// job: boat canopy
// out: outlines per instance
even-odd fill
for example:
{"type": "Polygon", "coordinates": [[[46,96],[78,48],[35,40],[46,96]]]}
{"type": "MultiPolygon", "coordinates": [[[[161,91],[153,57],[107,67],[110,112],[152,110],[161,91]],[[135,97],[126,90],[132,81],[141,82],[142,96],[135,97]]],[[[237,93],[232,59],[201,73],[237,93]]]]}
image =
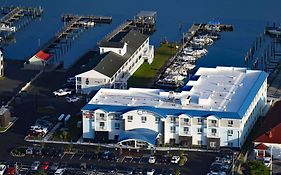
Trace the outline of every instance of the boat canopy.
{"type": "Polygon", "coordinates": [[[39,59],[43,60],[44,61],[48,61],[52,56],[52,55],[41,50],[38,52],[37,52],[35,56],[39,59]]]}

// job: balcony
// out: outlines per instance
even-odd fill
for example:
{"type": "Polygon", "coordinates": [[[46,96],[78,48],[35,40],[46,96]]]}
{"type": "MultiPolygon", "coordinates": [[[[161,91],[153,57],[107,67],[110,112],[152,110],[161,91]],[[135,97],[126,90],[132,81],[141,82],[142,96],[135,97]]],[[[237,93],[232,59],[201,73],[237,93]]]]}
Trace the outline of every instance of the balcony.
{"type": "Polygon", "coordinates": [[[99,121],[106,121],[106,117],[97,117],[96,120],[99,121]]]}
{"type": "Polygon", "coordinates": [[[180,124],[182,126],[191,126],[191,122],[187,122],[181,121],[180,124]]]}
{"type": "Polygon", "coordinates": [[[182,131],[178,134],[181,136],[190,136],[191,134],[191,132],[189,131],[182,131]]]}
{"type": "Polygon", "coordinates": [[[212,138],[218,138],[219,137],[219,133],[215,133],[209,132],[207,135],[207,137],[212,138]]]}
{"type": "Polygon", "coordinates": [[[107,130],[107,127],[105,126],[98,126],[96,130],[99,131],[103,131],[107,130]]]}

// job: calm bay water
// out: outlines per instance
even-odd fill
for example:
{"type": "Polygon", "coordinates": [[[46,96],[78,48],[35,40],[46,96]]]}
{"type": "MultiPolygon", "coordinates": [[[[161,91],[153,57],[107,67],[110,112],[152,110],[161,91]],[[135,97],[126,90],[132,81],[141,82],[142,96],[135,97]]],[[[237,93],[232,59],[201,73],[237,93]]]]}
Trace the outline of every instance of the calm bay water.
{"type": "Polygon", "coordinates": [[[95,46],[97,41],[127,19],[131,19],[135,14],[141,10],[150,10],[157,11],[157,31],[151,38],[151,43],[158,46],[160,41],[164,39],[171,41],[179,41],[182,35],[179,29],[180,25],[183,24],[183,31],[186,31],[193,23],[206,22],[214,18],[218,20],[222,23],[234,25],[234,32],[226,32],[222,34],[222,39],[218,41],[208,49],[209,54],[198,61],[198,66],[214,67],[218,65],[235,66],[243,66],[244,56],[254,40],[263,31],[266,24],[274,22],[281,23],[281,17],[280,12],[281,0],[275,0],[268,1],[260,0],[212,0],[182,0],[172,1],[124,0],[120,1],[108,0],[99,1],[93,0],[81,0],[83,1],[72,0],[0,0],[0,6],[16,5],[21,6],[31,6],[29,7],[41,6],[44,10],[43,17],[39,20],[35,20],[23,29],[16,33],[16,43],[12,44],[5,48],[5,58],[10,59],[25,60],[32,56],[38,49],[38,47],[48,41],[63,25],[60,19],[61,15],[67,13],[86,15],[96,15],[113,16],[113,23],[109,25],[101,25],[83,33],[79,39],[75,41],[70,51],[61,58],[67,60],[66,66],[72,64],[83,54],[95,46]]]}

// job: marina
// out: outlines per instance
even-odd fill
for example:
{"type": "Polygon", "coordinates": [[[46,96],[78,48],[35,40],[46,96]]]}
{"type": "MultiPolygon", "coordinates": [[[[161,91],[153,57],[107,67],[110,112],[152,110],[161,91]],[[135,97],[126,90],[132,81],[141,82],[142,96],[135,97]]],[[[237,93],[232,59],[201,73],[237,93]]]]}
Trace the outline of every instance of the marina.
{"type": "Polygon", "coordinates": [[[1,7],[1,12],[4,16],[0,19],[0,41],[1,45],[9,44],[13,38],[12,34],[18,31],[29,23],[30,23],[32,19],[39,18],[41,17],[43,13],[43,9],[40,7],[36,8],[30,7],[20,7],[11,6],[7,7],[1,7]],[[22,22],[19,23],[20,19],[22,22]]]}
{"type": "Polygon", "coordinates": [[[88,29],[93,27],[97,24],[110,24],[112,21],[112,17],[98,16],[84,16],[72,15],[68,14],[61,17],[61,18],[64,23],[64,25],[60,31],[39,49],[40,50],[24,64],[24,67],[28,69],[41,69],[48,65],[53,68],[58,66],[62,64],[63,65],[64,60],[60,59],[71,47],[73,41],[78,38],[81,33],[88,29]]]}
{"type": "Polygon", "coordinates": [[[197,60],[204,56],[208,53],[207,47],[213,44],[216,40],[220,39],[220,32],[225,31],[233,31],[233,25],[224,25],[219,22],[215,21],[211,21],[207,24],[194,24],[189,28],[188,32],[183,34],[182,43],[180,47],[178,45],[178,51],[169,61],[166,65],[166,69],[162,71],[155,84],[158,87],[169,89],[174,89],[172,90],[178,89],[184,85],[186,81],[190,78],[195,69],[197,60]]]}

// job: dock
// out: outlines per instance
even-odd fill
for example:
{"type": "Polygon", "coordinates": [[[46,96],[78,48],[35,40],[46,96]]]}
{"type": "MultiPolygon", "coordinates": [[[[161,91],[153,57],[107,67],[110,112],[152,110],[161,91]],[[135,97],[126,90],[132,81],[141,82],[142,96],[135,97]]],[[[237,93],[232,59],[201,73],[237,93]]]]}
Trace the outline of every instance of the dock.
{"type": "MultiPolygon", "coordinates": [[[[156,80],[155,84],[157,88],[161,87],[162,88],[172,90],[176,90],[182,87],[189,78],[194,72],[196,65],[197,60],[206,55],[208,51],[206,50],[208,46],[212,44],[214,41],[219,39],[219,33],[223,31],[233,31],[233,25],[202,23],[195,23],[190,27],[186,33],[183,33],[182,38],[178,45],[178,50],[176,54],[167,61],[163,69],[159,70],[159,75],[156,80]]],[[[165,44],[168,41],[164,41],[165,44]]]]}
{"type": "Polygon", "coordinates": [[[6,45],[10,43],[12,41],[11,38],[13,38],[12,34],[18,31],[28,24],[31,20],[36,18],[40,18],[43,13],[43,9],[40,7],[22,7],[12,6],[8,6],[6,7],[2,7],[0,8],[1,14],[5,14],[4,15],[0,20],[0,24],[5,25],[12,30],[9,30],[3,33],[2,31],[1,36],[2,40],[1,41],[1,45],[6,45]],[[17,22],[22,19],[23,21],[19,23],[17,22]],[[24,17],[28,17],[27,18],[23,20],[23,16],[24,17]],[[15,26],[16,24],[17,23],[17,26],[15,26]]]}
{"type": "Polygon", "coordinates": [[[102,42],[101,41],[109,41],[111,39],[117,34],[123,31],[134,29],[141,33],[148,35],[152,35],[156,30],[156,12],[154,11],[141,11],[136,15],[135,15],[133,19],[129,19],[125,21],[116,28],[111,32],[104,37],[100,42],[99,40],[98,44],[102,42]]]}
{"type": "Polygon", "coordinates": [[[95,27],[98,24],[110,24],[112,21],[112,17],[100,16],[92,16],[94,15],[84,16],[66,14],[61,17],[62,22],[64,22],[64,26],[47,42],[42,46],[40,48],[36,54],[32,57],[25,64],[25,68],[30,69],[41,69],[47,65],[53,65],[57,66],[64,63],[60,58],[71,49],[72,42],[79,37],[80,34],[88,29],[95,27]]]}

